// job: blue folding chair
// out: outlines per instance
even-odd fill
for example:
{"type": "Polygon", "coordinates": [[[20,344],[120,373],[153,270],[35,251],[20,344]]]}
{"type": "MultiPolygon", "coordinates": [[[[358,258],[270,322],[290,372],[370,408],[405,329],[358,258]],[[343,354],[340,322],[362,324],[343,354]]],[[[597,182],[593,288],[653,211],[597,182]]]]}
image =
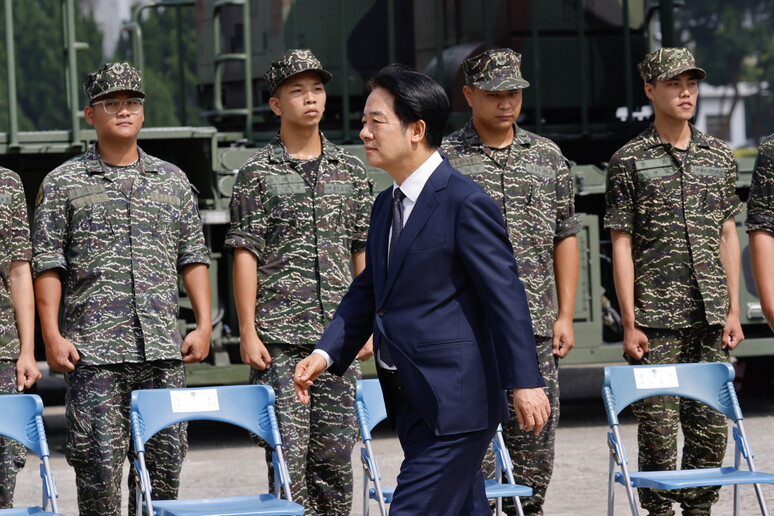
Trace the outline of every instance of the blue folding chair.
{"type": "MultiPolygon", "coordinates": [[[[395,488],[386,488],[381,486],[381,476],[376,456],[373,450],[371,432],[376,425],[386,418],[386,410],[381,387],[377,379],[358,380],[356,387],[356,401],[355,408],[363,444],[361,451],[361,461],[363,469],[363,516],[368,516],[370,511],[369,500],[374,499],[379,506],[381,516],[387,516],[386,504],[391,503],[395,488]]],[[[496,461],[496,480],[485,480],[486,497],[497,499],[497,515],[501,512],[501,498],[512,497],[519,514],[523,516],[523,511],[519,497],[532,495],[532,488],[514,482],[511,459],[503,439],[499,425],[493,441],[496,461]],[[502,483],[503,474],[508,479],[508,484],[502,483]]]]}
{"type": "Polygon", "coordinates": [[[615,482],[625,486],[632,515],[638,516],[638,510],[634,495],[634,488],[652,488],[665,490],[720,485],[734,485],[733,515],[738,515],[739,498],[738,484],[754,484],[762,515],[768,516],[768,512],[759,484],[774,484],[774,475],[755,471],[752,449],[744,428],[742,412],[733,386],[734,369],[729,363],[684,363],[684,364],[633,366],[615,366],[605,367],[602,395],[608,419],[612,432],[608,433],[608,446],[610,450],[608,489],[608,516],[614,515],[614,500],[615,482]],[[734,421],[733,436],[735,444],[735,456],[734,467],[727,467],[685,470],[655,471],[629,471],[626,451],[620,436],[618,416],[623,409],[639,399],[661,395],[673,395],[701,401],[734,421]],[[747,470],[740,470],[742,456],[747,461],[747,470]]]}
{"type": "Polygon", "coordinates": [[[42,501],[41,506],[21,508],[0,509],[0,514],[4,516],[19,515],[58,515],[57,499],[58,495],[54,478],[49,462],[49,449],[45,433],[42,416],[43,412],[43,404],[40,396],[28,394],[9,394],[0,396],[0,412],[3,416],[0,420],[0,434],[18,441],[36,454],[40,459],[40,474],[42,481],[42,501]]]}
{"type": "Polygon", "coordinates": [[[282,454],[281,440],[274,411],[274,391],[270,386],[258,385],[236,385],[200,388],[136,390],[132,394],[130,419],[137,458],[133,463],[139,479],[136,495],[138,516],[145,510],[148,515],[213,515],[217,514],[277,516],[284,515],[303,515],[304,507],[291,501],[288,470],[282,454]],[[150,476],[145,463],[145,444],[155,434],[162,429],[173,424],[192,420],[205,420],[220,421],[241,427],[259,436],[273,447],[273,461],[275,482],[273,494],[265,494],[202,499],[174,500],[152,500],[150,476]],[[280,498],[281,490],[285,500],[280,498]]]}

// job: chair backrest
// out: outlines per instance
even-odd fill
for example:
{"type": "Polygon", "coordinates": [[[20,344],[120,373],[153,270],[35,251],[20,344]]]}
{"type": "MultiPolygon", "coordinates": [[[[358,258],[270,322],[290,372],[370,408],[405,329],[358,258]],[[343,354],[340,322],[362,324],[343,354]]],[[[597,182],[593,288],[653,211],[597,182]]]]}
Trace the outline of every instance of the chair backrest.
{"type": "Polygon", "coordinates": [[[34,452],[40,457],[49,457],[49,450],[45,434],[42,417],[43,411],[43,403],[39,396],[32,394],[9,394],[0,396],[0,434],[16,440],[34,452]]]}
{"type": "Polygon", "coordinates": [[[356,386],[356,410],[361,433],[364,440],[371,440],[370,431],[380,422],[386,418],[387,414],[381,387],[378,379],[366,379],[362,380],[358,380],[356,386]]]}
{"type": "Polygon", "coordinates": [[[184,421],[199,420],[208,420],[219,421],[236,425],[256,434],[266,441],[273,447],[282,444],[274,411],[274,390],[268,385],[235,385],[226,386],[191,388],[137,390],[132,392],[131,407],[131,418],[133,429],[135,448],[138,452],[144,452],[144,444],[158,431],[170,425],[184,421]]]}
{"type": "Polygon", "coordinates": [[[730,363],[691,363],[635,366],[609,366],[604,368],[604,381],[602,394],[610,426],[618,424],[618,414],[631,403],[647,397],[659,395],[675,395],[701,401],[735,421],[742,419],[742,415],[733,385],[734,370],[730,363]]]}

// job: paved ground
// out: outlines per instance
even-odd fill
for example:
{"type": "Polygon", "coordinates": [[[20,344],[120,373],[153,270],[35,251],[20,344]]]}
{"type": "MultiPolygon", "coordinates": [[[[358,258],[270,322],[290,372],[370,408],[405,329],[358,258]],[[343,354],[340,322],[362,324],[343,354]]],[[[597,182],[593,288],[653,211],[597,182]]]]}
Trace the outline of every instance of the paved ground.
{"type": "MultiPolygon", "coordinates": [[[[548,493],[545,514],[552,516],[598,516],[606,513],[606,482],[608,459],[605,441],[606,422],[601,403],[596,400],[572,400],[562,404],[562,421],[557,440],[557,455],[554,477],[548,493]]],[[[265,489],[266,477],[262,453],[250,444],[245,434],[221,425],[206,423],[193,423],[191,429],[191,445],[184,469],[182,497],[220,496],[245,493],[265,489]]],[[[770,438],[774,427],[774,398],[770,393],[742,398],[747,428],[757,455],[758,470],[774,472],[774,441],[770,438]]],[[[61,448],[64,438],[63,407],[46,408],[45,416],[52,448],[52,461],[60,493],[60,510],[65,514],[77,514],[73,473],[64,460],[61,448]]],[[[375,446],[386,483],[395,476],[402,457],[397,440],[388,430],[378,427],[375,438],[375,446]]],[[[17,505],[38,504],[39,486],[36,467],[30,463],[22,473],[17,491],[17,505]]],[[[757,514],[755,498],[751,487],[743,487],[741,515],[757,514]]],[[[714,513],[720,515],[731,515],[731,488],[723,488],[720,501],[714,513]]],[[[635,426],[628,417],[621,430],[630,447],[634,447],[635,426]]],[[[353,453],[356,493],[360,492],[361,481],[359,451],[357,446],[353,453]]],[[[616,501],[617,514],[626,514],[627,508],[624,491],[619,488],[616,501]]],[[[764,493],[769,505],[774,509],[774,486],[764,486],[764,493]]],[[[353,514],[361,514],[362,504],[358,493],[353,506],[353,514]]],[[[379,514],[374,503],[370,514],[379,514]]]]}

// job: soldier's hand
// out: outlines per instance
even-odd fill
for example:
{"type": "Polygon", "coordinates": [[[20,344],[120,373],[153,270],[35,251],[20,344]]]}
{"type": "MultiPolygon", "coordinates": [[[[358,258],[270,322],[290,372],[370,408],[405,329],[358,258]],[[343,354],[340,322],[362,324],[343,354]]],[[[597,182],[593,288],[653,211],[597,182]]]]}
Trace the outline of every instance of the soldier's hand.
{"type": "Polygon", "coordinates": [[[542,387],[515,389],[513,396],[514,409],[518,419],[520,429],[527,431],[533,431],[537,435],[543,428],[548,421],[550,414],[550,404],[542,387]]]}
{"type": "Polygon", "coordinates": [[[313,353],[297,364],[294,375],[294,390],[300,402],[304,404],[308,404],[310,400],[308,392],[308,388],[312,385],[314,380],[327,369],[327,363],[325,358],[321,354],[313,353]]]}
{"type": "Polygon", "coordinates": [[[744,340],[744,336],[738,315],[729,314],[726,319],[726,322],[723,330],[721,344],[723,349],[733,350],[744,340]]]}
{"type": "Polygon", "coordinates": [[[26,355],[24,355],[19,357],[16,363],[17,392],[21,392],[33,386],[36,381],[40,379],[42,375],[32,354],[26,355]]]}
{"type": "Polygon", "coordinates": [[[265,370],[271,365],[271,357],[267,349],[255,331],[242,331],[240,338],[240,355],[243,362],[253,368],[259,370],[265,370]]]}
{"type": "Polygon", "coordinates": [[[181,353],[184,363],[194,363],[199,362],[205,359],[209,353],[211,337],[211,331],[202,328],[198,328],[187,334],[183,341],[181,348],[181,353]]]}
{"type": "Polygon", "coordinates": [[[373,344],[373,336],[371,336],[366,343],[361,349],[356,356],[357,360],[364,361],[368,360],[374,355],[373,344]]]}
{"type": "Polygon", "coordinates": [[[649,342],[647,337],[641,329],[637,327],[632,327],[634,328],[624,330],[624,352],[628,355],[636,360],[641,360],[644,355],[649,349],[649,342]]]}
{"type": "Polygon", "coordinates": [[[71,342],[60,335],[45,340],[46,354],[47,362],[52,369],[59,372],[70,372],[74,370],[76,365],[80,360],[79,352],[71,342]]]}
{"type": "Polygon", "coordinates": [[[553,328],[553,333],[552,344],[553,354],[559,358],[564,358],[573,348],[575,344],[574,337],[574,332],[572,324],[572,320],[567,320],[560,318],[555,321],[553,328]]]}

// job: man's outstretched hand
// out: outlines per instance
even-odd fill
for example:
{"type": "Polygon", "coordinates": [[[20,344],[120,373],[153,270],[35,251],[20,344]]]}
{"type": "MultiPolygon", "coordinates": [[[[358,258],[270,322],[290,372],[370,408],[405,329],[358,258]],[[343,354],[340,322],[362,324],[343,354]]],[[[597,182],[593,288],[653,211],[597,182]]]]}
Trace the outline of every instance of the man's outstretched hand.
{"type": "Polygon", "coordinates": [[[318,376],[327,369],[327,363],[324,357],[316,353],[312,353],[296,365],[294,376],[294,390],[300,402],[304,404],[308,404],[310,400],[308,390],[318,376]]]}

